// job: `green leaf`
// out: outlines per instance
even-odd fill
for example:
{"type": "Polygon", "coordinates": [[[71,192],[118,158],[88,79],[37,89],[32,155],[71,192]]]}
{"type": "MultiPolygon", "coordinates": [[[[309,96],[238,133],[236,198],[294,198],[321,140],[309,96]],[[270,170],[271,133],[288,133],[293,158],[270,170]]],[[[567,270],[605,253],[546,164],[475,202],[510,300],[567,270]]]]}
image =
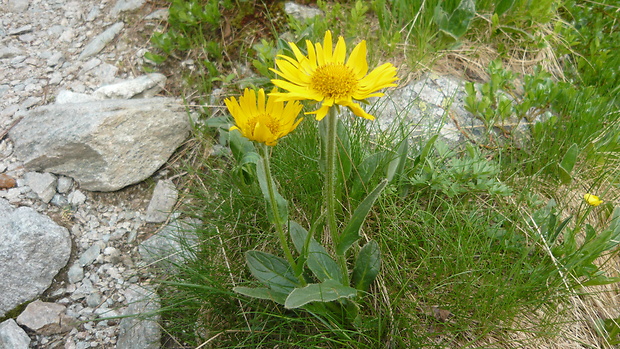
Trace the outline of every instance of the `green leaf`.
{"type": "Polygon", "coordinates": [[[280,304],[284,305],[286,298],[288,294],[280,292],[275,291],[271,289],[265,288],[255,288],[243,287],[239,286],[233,288],[233,291],[240,294],[250,297],[261,299],[270,300],[280,304]]]}
{"type": "Polygon", "coordinates": [[[572,178],[571,174],[576,163],[580,150],[577,144],[573,144],[568,150],[564,156],[560,164],[559,172],[562,183],[567,184],[571,182],[572,178]]]}
{"type": "Polygon", "coordinates": [[[285,302],[285,307],[289,309],[293,309],[301,307],[311,302],[328,302],[343,298],[352,298],[357,296],[357,290],[348,286],[345,286],[334,280],[326,280],[325,282],[317,284],[310,284],[305,287],[294,289],[288,296],[285,302]]]}
{"type": "Polygon", "coordinates": [[[454,9],[449,15],[444,6],[447,2],[439,2],[435,9],[433,18],[441,31],[457,40],[466,33],[469,27],[470,23],[476,12],[474,0],[462,0],[456,9],[454,9]]]}
{"type": "Polygon", "coordinates": [[[380,258],[380,252],[378,244],[374,240],[370,240],[360,251],[353,271],[352,278],[353,283],[356,289],[366,291],[370,285],[376,278],[380,270],[381,261],[380,258]]]}
{"type": "Polygon", "coordinates": [[[298,286],[298,282],[288,262],[282,258],[260,251],[252,250],[245,253],[247,263],[251,273],[255,277],[261,282],[273,290],[277,292],[288,294],[293,289],[298,286]]]}
{"type": "Polygon", "coordinates": [[[357,175],[354,180],[351,192],[351,196],[357,200],[361,199],[362,195],[367,194],[367,187],[371,178],[374,174],[381,163],[381,160],[386,157],[389,153],[385,151],[374,153],[364,159],[357,167],[357,175]]]}
{"type": "Polygon", "coordinates": [[[336,253],[339,255],[344,255],[347,250],[360,238],[359,231],[370,210],[388,182],[387,180],[383,180],[375,188],[360,204],[353,213],[349,222],[343,231],[339,242],[336,248],[336,253]]]}
{"type": "Polygon", "coordinates": [[[349,178],[352,169],[351,148],[350,142],[346,127],[343,122],[341,118],[338,118],[337,129],[337,142],[338,154],[337,152],[338,159],[337,166],[339,166],[337,171],[340,183],[342,183],[349,178]]]}
{"type": "Polygon", "coordinates": [[[271,185],[272,185],[277,206],[277,211],[279,212],[274,212],[270,203],[270,194],[265,166],[264,167],[263,161],[259,161],[256,165],[257,175],[260,187],[264,197],[267,202],[266,209],[267,209],[268,219],[272,224],[277,224],[276,215],[277,213],[279,220],[280,224],[282,224],[288,220],[288,203],[279,193],[276,189],[275,183],[272,181],[271,185]]]}
{"type": "Polygon", "coordinates": [[[426,158],[432,149],[433,149],[435,141],[436,141],[439,135],[440,134],[436,134],[428,140],[419,155],[415,158],[413,166],[414,168],[418,166],[419,164],[424,163],[425,163],[426,159],[426,158]]]}
{"type": "Polygon", "coordinates": [[[408,139],[404,138],[401,142],[396,155],[390,162],[388,166],[387,177],[387,181],[392,182],[395,178],[399,181],[402,177],[405,166],[407,160],[408,152],[408,139]]]}
{"type": "Polygon", "coordinates": [[[289,221],[289,231],[294,245],[298,252],[307,258],[306,263],[310,269],[320,281],[324,281],[332,279],[342,283],[342,270],[338,264],[331,257],[325,248],[321,245],[302,227],[297,223],[293,221],[289,221]]]}
{"type": "Polygon", "coordinates": [[[503,15],[506,12],[514,5],[515,0],[499,0],[496,4],[495,9],[495,13],[499,16],[503,15]]]}
{"type": "Polygon", "coordinates": [[[244,137],[242,135],[238,130],[234,130],[228,133],[229,137],[229,142],[232,153],[236,160],[239,161],[243,158],[245,154],[252,152],[256,153],[255,145],[251,141],[244,137]]]}

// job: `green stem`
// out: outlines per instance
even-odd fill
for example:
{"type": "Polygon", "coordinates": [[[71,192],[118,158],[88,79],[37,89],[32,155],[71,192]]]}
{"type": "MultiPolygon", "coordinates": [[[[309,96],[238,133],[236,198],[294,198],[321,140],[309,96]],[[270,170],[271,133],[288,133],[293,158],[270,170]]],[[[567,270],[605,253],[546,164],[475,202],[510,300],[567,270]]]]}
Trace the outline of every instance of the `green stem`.
{"type": "MultiPolygon", "coordinates": [[[[269,204],[273,213],[277,236],[278,236],[281,246],[285,254],[286,259],[293,268],[296,273],[298,272],[297,265],[293,257],[286,238],[283,228],[284,224],[281,220],[275,193],[274,183],[272,178],[269,159],[270,155],[269,147],[265,144],[261,144],[261,149],[263,153],[262,157],[268,189],[269,199],[268,197],[269,204]]],[[[300,276],[300,281],[304,278],[300,276]]]]}
{"type": "MultiPolygon", "coordinates": [[[[327,218],[328,228],[334,252],[340,240],[336,218],[336,207],[337,203],[335,185],[336,187],[337,133],[337,115],[336,106],[332,106],[329,110],[327,117],[326,161],[325,180],[325,203],[327,211],[327,218]]],[[[346,259],[344,255],[337,255],[337,259],[342,271],[345,286],[349,284],[346,259]]]]}

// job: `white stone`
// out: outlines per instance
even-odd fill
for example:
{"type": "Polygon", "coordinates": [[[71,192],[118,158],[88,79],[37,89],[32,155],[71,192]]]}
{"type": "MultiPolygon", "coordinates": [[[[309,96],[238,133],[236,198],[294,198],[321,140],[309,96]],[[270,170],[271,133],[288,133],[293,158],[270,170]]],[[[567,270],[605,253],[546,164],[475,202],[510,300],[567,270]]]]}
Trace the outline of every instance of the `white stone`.
{"type": "Polygon", "coordinates": [[[24,330],[12,319],[8,319],[0,324],[0,348],[5,349],[28,349],[30,344],[31,340],[24,330]]]}
{"type": "Polygon", "coordinates": [[[145,221],[151,223],[160,223],[166,221],[178,199],[178,192],[174,184],[171,180],[159,180],[153,192],[152,197],[147,208],[145,221]]]}
{"type": "Polygon", "coordinates": [[[56,193],[57,177],[49,173],[28,172],[24,176],[25,181],[28,186],[35,192],[42,201],[48,203],[53,198],[56,193]]]}
{"type": "Polygon", "coordinates": [[[92,191],[114,191],[148,178],[167,161],[170,156],[189,134],[190,127],[188,117],[182,104],[175,100],[167,98],[149,98],[126,100],[108,100],[92,102],[41,106],[29,111],[19,123],[9,131],[9,135],[14,143],[14,155],[24,162],[24,167],[31,170],[56,173],[71,177],[78,182],[81,188],[92,191]]]}
{"type": "Polygon", "coordinates": [[[0,317],[19,305],[35,298],[48,288],[59,270],[64,267],[69,259],[71,250],[71,241],[68,230],[58,225],[48,217],[40,214],[28,207],[22,207],[14,208],[5,201],[0,198],[0,281],[0,317]]]}

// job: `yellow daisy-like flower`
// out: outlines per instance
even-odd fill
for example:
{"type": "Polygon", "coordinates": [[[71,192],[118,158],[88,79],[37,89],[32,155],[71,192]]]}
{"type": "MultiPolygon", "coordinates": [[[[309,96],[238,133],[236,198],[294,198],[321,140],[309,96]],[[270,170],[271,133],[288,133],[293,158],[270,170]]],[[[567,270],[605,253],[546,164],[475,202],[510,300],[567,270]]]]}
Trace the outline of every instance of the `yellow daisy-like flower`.
{"type": "Polygon", "coordinates": [[[239,130],[243,136],[251,140],[271,146],[276,145],[278,140],[291,132],[296,128],[303,118],[296,119],[303,106],[298,102],[291,102],[286,104],[282,101],[277,101],[272,97],[266,98],[264,90],[260,89],[257,94],[254,90],[245,89],[243,96],[239,97],[239,102],[233,96],[225,100],[225,103],[236,124],[230,130],[239,130]]]}
{"type": "Polygon", "coordinates": [[[362,101],[370,97],[380,97],[384,95],[377,90],[389,87],[396,86],[396,69],[391,63],[385,63],[368,73],[366,41],[362,41],[354,48],[345,63],[346,47],[343,37],[339,37],[335,47],[332,51],[332,32],[326,31],[323,44],[317,43],[313,45],[310,41],[306,41],[308,56],[303,55],[297,46],[293,42],[288,42],[296,58],[280,55],[280,59],[276,60],[276,64],[279,71],[271,69],[285,80],[276,79],[272,80],[273,84],[290,92],[274,93],[270,94],[282,101],[295,100],[314,100],[323,103],[318,110],[306,114],[316,114],[316,119],[320,120],[325,117],[330,107],[336,104],[347,107],[356,115],[373,121],[375,117],[365,112],[354,100],[362,101]]]}
{"type": "Polygon", "coordinates": [[[603,202],[599,197],[588,193],[584,195],[584,198],[587,203],[592,206],[598,206],[603,202]]]}

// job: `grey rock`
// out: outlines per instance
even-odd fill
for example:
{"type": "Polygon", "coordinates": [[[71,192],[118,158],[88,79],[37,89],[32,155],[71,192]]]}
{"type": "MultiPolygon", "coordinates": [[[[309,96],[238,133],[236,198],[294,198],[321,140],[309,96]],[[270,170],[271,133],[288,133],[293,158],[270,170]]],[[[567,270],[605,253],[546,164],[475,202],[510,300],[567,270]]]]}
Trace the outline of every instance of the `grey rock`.
{"type": "Polygon", "coordinates": [[[81,188],[92,191],[114,191],[139,182],[150,176],[167,161],[170,156],[189,134],[189,121],[183,106],[177,101],[167,98],[150,98],[130,100],[108,100],[95,102],[42,106],[29,111],[22,120],[8,133],[14,144],[14,155],[24,162],[25,168],[32,170],[50,172],[71,177],[79,183],[81,188]]]}
{"type": "Polygon", "coordinates": [[[30,344],[31,340],[24,330],[12,319],[8,319],[0,324],[0,349],[28,349],[30,344]]]}
{"type": "Polygon", "coordinates": [[[26,11],[28,8],[30,4],[30,0],[8,0],[9,10],[16,13],[20,13],[26,11]]]}
{"type": "Polygon", "coordinates": [[[140,255],[145,263],[168,269],[174,268],[174,266],[190,259],[196,258],[193,251],[196,249],[188,248],[195,246],[199,240],[195,232],[196,227],[202,223],[198,220],[186,218],[186,219],[174,221],[169,224],[158,233],[149,238],[140,244],[138,250],[140,255]]]}
{"type": "Polygon", "coordinates": [[[99,99],[119,99],[142,98],[148,98],[153,97],[163,89],[167,79],[163,74],[157,73],[152,73],[129,80],[109,85],[103,86],[94,91],[93,96],[99,99]]]}
{"type": "Polygon", "coordinates": [[[151,223],[160,223],[166,221],[178,199],[178,192],[174,184],[171,180],[159,180],[153,192],[152,197],[147,208],[145,221],[151,223]]]}
{"type": "Polygon", "coordinates": [[[14,208],[4,200],[0,198],[0,281],[0,318],[17,306],[37,297],[50,286],[53,279],[60,269],[64,267],[69,259],[71,250],[71,241],[69,233],[65,228],[58,225],[48,217],[40,214],[28,207],[14,208]]]}
{"type": "Polygon", "coordinates": [[[117,22],[111,26],[103,32],[97,36],[90,42],[86,46],[78,58],[80,60],[84,60],[93,56],[97,54],[104,49],[106,45],[116,37],[124,27],[124,22],[117,22]]]}
{"type": "Polygon", "coordinates": [[[35,192],[42,201],[48,203],[53,198],[56,193],[57,180],[56,176],[49,173],[28,172],[24,176],[25,181],[28,186],[35,192]]]}
{"type": "Polygon", "coordinates": [[[285,12],[300,21],[305,21],[303,20],[310,19],[323,14],[323,13],[320,9],[313,7],[298,4],[294,2],[285,2],[284,7],[285,12]]]}
{"type": "Polygon", "coordinates": [[[44,302],[38,300],[29,304],[26,308],[17,318],[17,323],[43,335],[48,335],[60,333],[68,331],[71,329],[71,319],[65,316],[64,315],[66,308],[64,305],[54,303],[44,302]]]}
{"type": "Polygon", "coordinates": [[[139,9],[145,2],[145,0],[118,0],[115,5],[112,9],[110,14],[114,17],[119,15],[119,13],[127,11],[131,11],[139,9]]]}
{"type": "Polygon", "coordinates": [[[86,301],[87,306],[91,308],[95,308],[101,305],[102,299],[102,295],[98,292],[93,292],[87,296],[85,301],[86,301]]]}
{"type": "Polygon", "coordinates": [[[160,348],[160,328],[158,323],[159,319],[159,315],[151,315],[146,319],[139,317],[140,314],[153,313],[160,309],[159,298],[152,287],[132,285],[125,293],[125,297],[129,305],[123,314],[128,317],[122,319],[119,326],[119,332],[116,349],[156,349],[160,348]]]}
{"type": "Polygon", "coordinates": [[[169,15],[169,10],[167,9],[158,9],[151,13],[145,17],[145,20],[167,20],[169,15]]]}
{"type": "Polygon", "coordinates": [[[61,90],[58,94],[55,100],[55,104],[83,103],[88,102],[99,100],[100,98],[87,94],[74,92],[66,90],[61,90]]]}
{"type": "Polygon", "coordinates": [[[82,280],[84,276],[84,271],[82,267],[78,264],[73,264],[69,269],[67,273],[69,283],[75,284],[76,283],[82,280]]]}
{"type": "Polygon", "coordinates": [[[7,33],[10,35],[18,35],[26,33],[31,32],[33,28],[32,25],[26,25],[19,27],[12,30],[7,33]]]}
{"type": "Polygon", "coordinates": [[[78,265],[82,267],[87,266],[93,263],[101,253],[101,248],[98,244],[94,244],[89,248],[85,251],[82,254],[79,259],[78,264],[78,265]]]}
{"type": "Polygon", "coordinates": [[[57,182],[57,192],[62,194],[66,194],[70,191],[73,186],[73,180],[69,177],[63,176],[59,176],[57,182]]]}
{"type": "Polygon", "coordinates": [[[13,46],[0,46],[0,59],[8,58],[12,58],[23,54],[22,50],[13,46]]]}
{"type": "Polygon", "coordinates": [[[465,98],[464,82],[453,77],[445,76],[439,76],[433,73],[428,73],[418,80],[390,92],[388,98],[380,98],[368,112],[377,117],[378,126],[383,130],[402,125],[413,128],[412,137],[424,140],[438,133],[441,140],[449,145],[457,145],[466,141],[466,135],[461,132],[462,129],[468,129],[476,133],[483,124],[464,108],[464,96],[465,98]]]}
{"type": "Polygon", "coordinates": [[[62,53],[63,52],[57,52],[48,58],[46,63],[49,67],[53,67],[58,65],[62,63],[64,61],[64,57],[62,53]]]}
{"type": "Polygon", "coordinates": [[[68,202],[73,206],[78,206],[86,202],[87,197],[79,190],[75,190],[68,195],[68,202]]]}
{"type": "MultiPolygon", "coordinates": [[[[451,76],[441,76],[432,72],[424,75],[418,80],[389,92],[387,98],[371,99],[377,102],[370,108],[369,112],[377,117],[377,123],[379,128],[384,131],[391,128],[404,126],[413,129],[412,138],[423,141],[427,140],[437,133],[440,141],[452,147],[458,146],[471,141],[486,144],[490,134],[497,142],[502,140],[502,132],[498,127],[488,131],[482,120],[476,117],[465,108],[465,99],[467,95],[465,88],[465,81],[451,76]]],[[[515,135],[515,141],[529,137],[529,122],[513,117],[495,124],[515,135]]]]}
{"type": "Polygon", "coordinates": [[[88,278],[84,278],[77,288],[75,290],[71,295],[70,298],[74,300],[78,300],[86,297],[93,292],[94,292],[93,285],[92,281],[88,278]]]}
{"type": "Polygon", "coordinates": [[[55,194],[51,200],[50,203],[56,206],[60,207],[64,207],[69,205],[69,202],[67,198],[62,194],[55,194]]]}

